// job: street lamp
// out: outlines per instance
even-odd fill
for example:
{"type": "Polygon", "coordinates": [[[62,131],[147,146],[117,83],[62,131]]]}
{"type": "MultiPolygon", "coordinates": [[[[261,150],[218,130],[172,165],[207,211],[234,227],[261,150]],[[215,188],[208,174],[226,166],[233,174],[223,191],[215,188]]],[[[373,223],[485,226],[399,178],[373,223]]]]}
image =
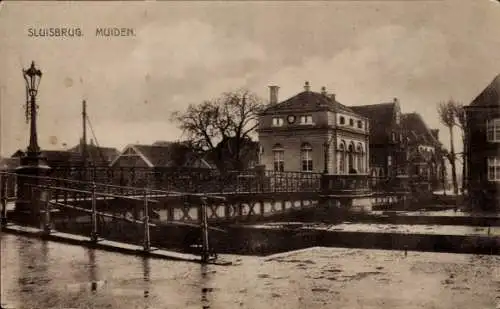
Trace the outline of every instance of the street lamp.
{"type": "Polygon", "coordinates": [[[39,190],[40,181],[39,176],[45,176],[50,167],[46,164],[45,159],[41,154],[37,139],[37,110],[36,97],[38,93],[38,89],[42,75],[41,71],[35,67],[35,63],[32,62],[30,68],[22,70],[26,89],[26,121],[30,120],[30,137],[26,155],[20,158],[20,166],[16,168],[17,180],[17,191],[15,212],[19,214],[26,214],[35,219],[40,212],[39,206],[40,188],[39,190]]]}
{"type": "Polygon", "coordinates": [[[28,156],[38,156],[40,152],[37,139],[37,130],[36,126],[37,112],[36,97],[38,92],[38,88],[41,80],[42,74],[40,70],[35,68],[35,64],[33,60],[29,69],[23,70],[23,76],[25,80],[26,86],[26,94],[27,98],[26,105],[26,120],[31,119],[30,128],[30,139],[28,149],[28,156]]]}

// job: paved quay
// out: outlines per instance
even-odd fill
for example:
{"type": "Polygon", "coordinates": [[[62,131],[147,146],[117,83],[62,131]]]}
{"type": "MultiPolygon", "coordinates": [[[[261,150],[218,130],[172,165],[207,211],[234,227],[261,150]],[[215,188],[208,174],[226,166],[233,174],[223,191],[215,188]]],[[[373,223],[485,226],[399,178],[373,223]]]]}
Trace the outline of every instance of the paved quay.
{"type": "MultiPolygon", "coordinates": [[[[119,242],[103,239],[99,239],[98,243],[95,244],[89,241],[89,237],[55,231],[51,232],[50,235],[44,235],[42,230],[35,228],[10,223],[6,226],[2,227],[2,232],[20,235],[58,242],[89,247],[97,249],[127,254],[147,256],[153,258],[201,263],[200,256],[161,249],[154,248],[149,252],[145,252],[142,246],[119,242]]],[[[231,265],[233,262],[226,260],[220,260],[212,263],[223,265],[231,265]]]]}

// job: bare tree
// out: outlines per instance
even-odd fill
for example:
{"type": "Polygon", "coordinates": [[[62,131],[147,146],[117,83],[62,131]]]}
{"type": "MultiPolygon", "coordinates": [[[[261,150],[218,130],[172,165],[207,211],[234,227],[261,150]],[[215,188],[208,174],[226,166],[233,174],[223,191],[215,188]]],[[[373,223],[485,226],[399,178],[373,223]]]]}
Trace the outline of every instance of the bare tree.
{"type": "Polygon", "coordinates": [[[454,146],[454,140],[453,129],[456,124],[455,105],[457,104],[452,100],[447,101],[439,103],[437,110],[441,123],[447,127],[449,131],[450,135],[450,152],[447,157],[450,162],[452,171],[452,179],[454,192],[457,196],[458,192],[458,188],[456,170],[456,156],[454,146]]]}
{"type": "Polygon", "coordinates": [[[466,116],[464,107],[461,103],[454,101],[453,101],[455,120],[455,125],[460,128],[463,146],[462,157],[462,193],[465,190],[467,182],[467,155],[465,146],[466,140],[465,142],[466,126],[466,116]]]}
{"type": "Polygon", "coordinates": [[[172,119],[197,147],[206,151],[218,153],[218,165],[223,170],[225,166],[224,161],[228,159],[235,162],[236,167],[241,166],[241,153],[244,143],[248,140],[258,124],[258,114],[263,106],[262,100],[248,90],[243,89],[232,92],[223,93],[220,97],[213,100],[205,101],[198,105],[190,104],[185,112],[177,111],[172,114],[172,119]],[[230,158],[222,158],[223,154],[229,153],[230,158]],[[231,143],[227,142],[231,139],[231,143]]]}

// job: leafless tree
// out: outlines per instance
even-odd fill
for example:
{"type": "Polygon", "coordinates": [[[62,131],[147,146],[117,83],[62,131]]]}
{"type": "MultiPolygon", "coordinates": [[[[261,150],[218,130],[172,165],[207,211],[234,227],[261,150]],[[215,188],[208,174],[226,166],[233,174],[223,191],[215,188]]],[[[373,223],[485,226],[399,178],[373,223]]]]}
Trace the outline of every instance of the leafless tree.
{"type": "Polygon", "coordinates": [[[177,123],[179,127],[189,138],[195,146],[205,151],[216,152],[219,156],[218,164],[220,168],[224,168],[224,160],[229,159],[235,162],[237,166],[241,166],[241,156],[242,146],[251,136],[258,124],[258,114],[263,107],[262,100],[254,94],[244,88],[236,91],[224,93],[219,97],[213,100],[207,100],[198,105],[190,104],[186,111],[176,111],[171,115],[173,121],[177,123]],[[230,158],[222,158],[224,153],[229,153],[230,158]],[[231,139],[231,143],[227,142],[231,139]]]}
{"type": "Polygon", "coordinates": [[[466,126],[466,116],[465,112],[464,105],[455,101],[453,101],[455,120],[455,124],[459,129],[460,127],[462,141],[463,145],[462,158],[462,193],[465,190],[467,181],[467,155],[465,146],[466,140],[465,142],[466,126]]]}
{"type": "Polygon", "coordinates": [[[441,123],[447,127],[449,131],[450,135],[450,151],[447,157],[451,165],[452,173],[453,190],[456,195],[458,194],[458,188],[456,170],[456,155],[454,145],[454,138],[453,129],[457,124],[456,109],[457,103],[451,99],[445,102],[440,102],[437,109],[438,113],[441,123]]]}

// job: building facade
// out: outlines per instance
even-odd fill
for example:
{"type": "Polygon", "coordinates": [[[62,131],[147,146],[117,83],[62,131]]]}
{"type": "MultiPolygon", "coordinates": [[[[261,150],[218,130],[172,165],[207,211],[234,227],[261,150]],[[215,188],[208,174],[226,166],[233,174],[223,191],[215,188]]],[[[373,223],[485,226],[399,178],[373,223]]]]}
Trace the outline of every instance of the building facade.
{"type": "Polygon", "coordinates": [[[394,98],[393,102],[350,107],[356,112],[368,118],[371,123],[377,125],[372,125],[370,129],[369,147],[370,159],[370,175],[381,178],[395,176],[402,174],[406,174],[405,166],[406,162],[406,144],[403,135],[403,131],[401,123],[401,110],[398,98],[394,98]]]}
{"type": "Polygon", "coordinates": [[[443,188],[444,166],[444,154],[442,145],[439,141],[439,130],[435,129],[429,129],[421,115],[417,113],[402,114],[402,126],[404,139],[406,140],[406,151],[407,173],[414,186],[426,191],[432,190],[433,191],[443,188]]]}
{"type": "Polygon", "coordinates": [[[312,172],[334,174],[366,174],[369,169],[369,123],[368,119],[337,101],[334,94],[328,94],[323,86],[321,92],[311,91],[309,83],[305,82],[304,91],[284,101],[278,102],[278,86],[270,86],[270,102],[268,107],[259,115],[258,138],[260,145],[260,164],[265,166],[266,170],[273,170],[277,172],[289,171],[312,172]]]}
{"type": "Polygon", "coordinates": [[[467,163],[467,189],[471,206],[479,209],[496,210],[500,209],[499,205],[500,167],[500,73],[469,105],[465,107],[466,115],[466,129],[464,149],[466,153],[467,163]]]}

